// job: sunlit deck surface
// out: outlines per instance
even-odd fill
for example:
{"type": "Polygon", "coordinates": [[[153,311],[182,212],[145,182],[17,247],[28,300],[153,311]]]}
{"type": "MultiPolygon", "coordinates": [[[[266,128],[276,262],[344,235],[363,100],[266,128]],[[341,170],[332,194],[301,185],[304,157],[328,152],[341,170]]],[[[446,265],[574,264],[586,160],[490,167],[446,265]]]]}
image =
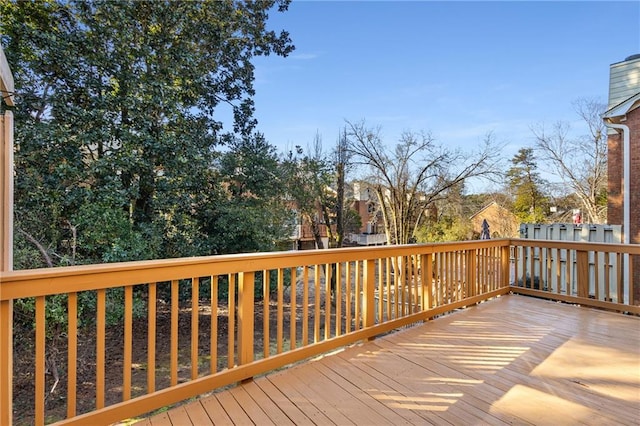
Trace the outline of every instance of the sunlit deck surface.
{"type": "Polygon", "coordinates": [[[460,311],[288,369],[273,373],[237,387],[211,395],[146,419],[144,423],[153,425],[270,424],[358,424],[452,424],[456,425],[479,424],[617,424],[640,425],[640,318],[521,296],[509,295],[460,311]]]}

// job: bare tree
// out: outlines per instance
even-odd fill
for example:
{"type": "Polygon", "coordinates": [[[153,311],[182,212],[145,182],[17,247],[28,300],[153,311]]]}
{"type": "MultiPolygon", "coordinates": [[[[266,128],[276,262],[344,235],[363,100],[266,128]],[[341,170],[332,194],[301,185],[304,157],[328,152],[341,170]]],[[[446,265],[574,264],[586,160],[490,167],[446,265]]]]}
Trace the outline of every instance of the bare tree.
{"type": "Polygon", "coordinates": [[[494,142],[491,134],[487,135],[484,145],[477,153],[467,153],[446,148],[437,143],[429,133],[404,132],[394,150],[389,150],[382,140],[379,128],[367,128],[364,122],[356,123],[347,122],[349,141],[349,151],[353,156],[353,163],[368,166],[372,173],[368,180],[376,194],[382,213],[388,244],[406,244],[412,242],[417,229],[424,220],[429,206],[439,200],[445,199],[449,189],[472,177],[490,176],[496,173],[496,165],[500,151],[494,142]]]}
{"type": "Polygon", "coordinates": [[[338,138],[333,156],[333,161],[335,169],[336,189],[335,217],[336,227],[336,236],[335,234],[336,247],[342,247],[344,239],[347,208],[345,201],[345,186],[346,174],[350,166],[350,154],[348,148],[348,143],[347,130],[345,127],[340,133],[338,138]]]}
{"type": "Polygon", "coordinates": [[[574,107],[586,128],[587,134],[575,138],[570,136],[570,125],[565,122],[556,122],[550,132],[541,124],[531,129],[536,139],[536,148],[540,154],[539,158],[549,164],[553,171],[580,201],[584,220],[590,223],[603,223],[606,219],[607,158],[607,143],[606,129],[601,118],[606,106],[593,100],[581,99],[573,103],[574,107]]]}

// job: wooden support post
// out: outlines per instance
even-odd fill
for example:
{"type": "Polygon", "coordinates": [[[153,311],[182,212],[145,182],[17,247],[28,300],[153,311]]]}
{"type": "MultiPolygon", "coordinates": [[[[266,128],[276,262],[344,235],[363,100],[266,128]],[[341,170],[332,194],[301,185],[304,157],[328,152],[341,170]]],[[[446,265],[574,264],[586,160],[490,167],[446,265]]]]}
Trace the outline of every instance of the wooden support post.
{"type": "Polygon", "coordinates": [[[12,301],[0,301],[0,425],[12,425],[12,405],[13,396],[12,398],[13,359],[12,355],[13,351],[12,339],[13,335],[13,322],[12,301]]]}
{"type": "Polygon", "coordinates": [[[576,251],[577,273],[576,277],[577,281],[577,287],[578,297],[589,298],[589,269],[588,252],[581,250],[576,251]]]}
{"type": "MultiPolygon", "coordinates": [[[[472,249],[468,249],[465,253],[465,281],[466,293],[463,297],[470,297],[478,295],[478,276],[476,275],[476,271],[477,267],[476,260],[478,256],[481,256],[481,251],[472,249]]],[[[486,268],[480,271],[480,274],[487,274],[486,268]]],[[[480,265],[483,265],[482,261],[479,261],[480,265]]]]}
{"type": "Polygon", "coordinates": [[[243,272],[239,274],[238,287],[238,365],[248,364],[254,360],[254,282],[255,272],[243,272]]]}
{"type": "MultiPolygon", "coordinates": [[[[4,272],[13,270],[13,115],[12,111],[5,111],[0,117],[0,276],[4,272]]],[[[0,300],[0,425],[12,425],[13,401],[12,387],[13,383],[13,300],[0,300]]],[[[10,106],[14,105],[12,93],[14,89],[13,78],[3,51],[0,46],[0,89],[5,103],[10,106]]]]}
{"type": "Polygon", "coordinates": [[[421,260],[421,307],[423,311],[425,311],[431,308],[432,291],[433,283],[432,253],[423,254],[421,260]]]}
{"type": "Polygon", "coordinates": [[[13,169],[13,115],[11,111],[5,111],[3,115],[0,115],[0,200],[1,204],[0,211],[0,271],[9,271],[13,270],[13,169]]]}
{"type": "Polygon", "coordinates": [[[501,255],[500,253],[501,261],[501,274],[500,287],[508,287],[511,282],[510,272],[511,268],[511,258],[510,260],[511,246],[505,246],[501,248],[501,255]]]}
{"type": "Polygon", "coordinates": [[[373,326],[375,323],[375,312],[376,308],[375,301],[375,286],[376,282],[375,275],[375,260],[369,259],[364,262],[363,275],[363,291],[364,295],[363,308],[363,322],[364,320],[363,328],[367,328],[373,326]]]}

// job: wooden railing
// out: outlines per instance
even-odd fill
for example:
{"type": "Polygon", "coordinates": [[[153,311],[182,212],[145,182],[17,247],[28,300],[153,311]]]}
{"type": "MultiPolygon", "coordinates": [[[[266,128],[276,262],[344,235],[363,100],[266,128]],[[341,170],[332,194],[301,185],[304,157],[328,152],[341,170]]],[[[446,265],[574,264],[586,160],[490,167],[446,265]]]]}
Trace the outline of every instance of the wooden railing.
{"type": "Polygon", "coordinates": [[[518,293],[634,314],[640,315],[640,294],[639,290],[640,282],[640,245],[630,245],[603,243],[582,243],[561,241],[520,239],[511,241],[512,247],[512,291],[518,293]]]}
{"type": "MultiPolygon", "coordinates": [[[[250,254],[112,264],[11,272],[0,277],[0,424],[106,424],[133,417],[267,372],[310,357],[512,291],[598,302],[611,308],[636,312],[625,300],[601,301],[585,297],[584,283],[576,296],[556,291],[552,284],[537,289],[523,278],[535,276],[534,268],[547,272],[535,259],[531,262],[526,254],[555,247],[547,242],[515,240],[485,240],[471,242],[250,254]],[[29,367],[11,382],[17,364],[29,367]],[[53,318],[65,327],[52,327],[53,318]]],[[[639,247],[603,245],[569,244],[566,249],[578,253],[577,281],[588,279],[583,252],[640,254],[639,247]]],[[[608,287],[625,288],[619,281],[610,281],[608,287]]],[[[611,292],[597,295],[610,298],[611,292]]]]}

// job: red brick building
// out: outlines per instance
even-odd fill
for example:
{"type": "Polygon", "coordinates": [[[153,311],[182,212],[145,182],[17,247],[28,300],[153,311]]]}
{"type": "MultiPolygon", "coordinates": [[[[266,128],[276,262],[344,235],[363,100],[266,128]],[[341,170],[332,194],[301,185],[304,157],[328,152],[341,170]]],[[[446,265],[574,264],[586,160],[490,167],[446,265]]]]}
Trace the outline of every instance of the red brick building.
{"type": "MultiPolygon", "coordinates": [[[[612,64],[610,68],[610,78],[608,110],[603,116],[605,124],[609,127],[608,140],[608,212],[607,223],[612,224],[623,224],[623,239],[624,243],[640,244],[640,54],[627,57],[624,61],[612,64]]],[[[633,277],[630,277],[635,284],[635,303],[640,303],[640,259],[635,258],[633,264],[633,277]]]]}

